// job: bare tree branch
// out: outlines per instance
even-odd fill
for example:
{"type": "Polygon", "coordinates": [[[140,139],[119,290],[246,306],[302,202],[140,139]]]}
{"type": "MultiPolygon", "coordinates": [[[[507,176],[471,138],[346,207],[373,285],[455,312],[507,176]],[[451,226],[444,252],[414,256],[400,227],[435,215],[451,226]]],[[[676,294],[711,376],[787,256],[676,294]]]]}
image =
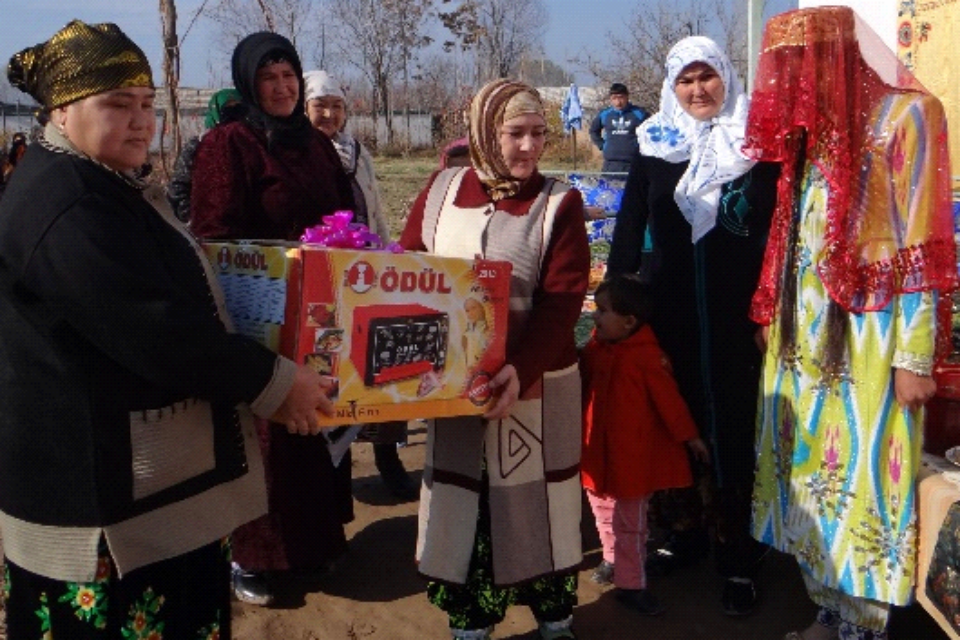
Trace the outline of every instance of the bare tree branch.
{"type": "Polygon", "coordinates": [[[659,103],[664,74],[664,63],[668,52],[677,41],[689,35],[707,35],[724,47],[742,78],[746,72],[746,35],[744,6],[731,7],[730,3],[718,0],[707,3],[692,1],[680,5],[676,0],[660,0],[655,4],[651,3],[637,9],[625,25],[625,36],[619,33],[607,33],[605,49],[619,52],[615,59],[594,57],[589,53],[576,59],[577,63],[595,75],[603,88],[614,82],[625,82],[630,89],[632,102],[654,111],[659,103]]]}
{"type": "Polygon", "coordinates": [[[160,10],[163,44],[163,68],[164,82],[168,98],[168,112],[164,117],[164,129],[168,121],[173,137],[172,159],[166,157],[161,143],[161,162],[168,173],[172,167],[172,163],[180,153],[181,147],[181,138],[179,116],[180,111],[178,92],[180,73],[180,48],[176,30],[177,14],[175,0],[160,0],[160,10]]]}
{"type": "Polygon", "coordinates": [[[371,86],[374,128],[373,143],[377,142],[378,115],[382,114],[385,119],[389,146],[394,143],[392,92],[395,79],[406,75],[416,52],[431,41],[423,31],[432,0],[340,0],[332,6],[332,18],[338,26],[334,43],[342,60],[361,74],[371,86]]]}

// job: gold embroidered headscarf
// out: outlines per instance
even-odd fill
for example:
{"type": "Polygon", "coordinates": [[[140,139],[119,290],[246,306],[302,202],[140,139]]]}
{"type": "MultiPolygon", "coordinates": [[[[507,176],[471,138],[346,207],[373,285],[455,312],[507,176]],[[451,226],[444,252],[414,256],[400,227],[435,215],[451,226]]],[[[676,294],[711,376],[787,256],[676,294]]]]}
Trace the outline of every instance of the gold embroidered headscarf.
{"type": "Polygon", "coordinates": [[[502,155],[499,142],[500,130],[504,122],[523,114],[536,114],[545,118],[545,111],[539,94],[533,87],[519,82],[501,79],[490,82],[481,88],[472,100],[470,111],[470,129],[469,133],[471,161],[481,181],[495,201],[514,195],[518,192],[523,182],[512,177],[502,155]]]}
{"type": "Polygon", "coordinates": [[[46,42],[27,48],[13,55],[8,64],[7,75],[12,85],[30,95],[48,109],[54,109],[93,95],[125,87],[154,87],[149,63],[142,50],[114,24],[109,23],[89,25],[74,19],[46,42]]]}

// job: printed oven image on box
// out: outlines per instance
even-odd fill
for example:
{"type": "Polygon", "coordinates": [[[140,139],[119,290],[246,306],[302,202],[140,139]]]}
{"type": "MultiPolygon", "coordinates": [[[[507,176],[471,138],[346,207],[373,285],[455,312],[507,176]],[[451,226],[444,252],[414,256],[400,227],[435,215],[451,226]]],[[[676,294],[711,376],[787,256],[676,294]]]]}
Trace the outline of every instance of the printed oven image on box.
{"type": "Polygon", "coordinates": [[[355,307],[353,314],[351,360],[368,388],[418,376],[431,372],[441,373],[446,365],[449,331],[449,318],[447,313],[416,304],[392,305],[380,305],[355,307]]]}

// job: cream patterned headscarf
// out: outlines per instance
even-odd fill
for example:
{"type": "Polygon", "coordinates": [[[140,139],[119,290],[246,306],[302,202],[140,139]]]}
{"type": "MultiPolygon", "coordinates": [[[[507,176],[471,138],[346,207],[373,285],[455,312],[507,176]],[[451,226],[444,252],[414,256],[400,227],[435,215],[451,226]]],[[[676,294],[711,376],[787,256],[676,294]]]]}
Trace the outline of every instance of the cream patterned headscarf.
{"type": "Polygon", "coordinates": [[[666,62],[666,77],[662,86],[659,112],[641,124],[637,130],[641,154],[660,158],[671,163],[689,161],[689,165],[676,187],[674,197],[682,213],[692,227],[692,242],[696,242],[714,227],[722,186],[746,173],[756,163],[742,154],[749,100],[728,57],[713,40],[702,36],[692,36],[679,41],[668,54],[666,62]],[[686,67],[695,62],[702,62],[713,68],[721,78],[725,89],[724,103],[718,115],[708,121],[697,120],[686,112],[677,99],[674,88],[677,78],[686,67]]]}
{"type": "Polygon", "coordinates": [[[490,82],[480,89],[473,99],[470,109],[470,152],[472,165],[494,201],[509,197],[519,192],[523,182],[512,177],[502,155],[499,141],[500,129],[504,122],[524,114],[536,114],[545,118],[545,111],[538,92],[534,88],[520,82],[500,79],[490,82]]]}

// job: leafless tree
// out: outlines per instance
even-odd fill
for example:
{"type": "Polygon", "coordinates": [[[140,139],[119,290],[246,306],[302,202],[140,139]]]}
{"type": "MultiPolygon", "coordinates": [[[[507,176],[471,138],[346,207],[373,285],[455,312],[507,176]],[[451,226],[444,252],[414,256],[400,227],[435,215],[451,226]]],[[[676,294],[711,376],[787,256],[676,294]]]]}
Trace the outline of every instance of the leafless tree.
{"type": "Polygon", "coordinates": [[[604,88],[612,82],[624,82],[631,88],[631,102],[655,110],[658,106],[664,74],[664,61],[669,50],[678,40],[690,35],[708,35],[727,51],[742,79],[747,72],[746,33],[746,16],[744,3],[733,3],[717,0],[710,2],[659,0],[655,3],[644,3],[625,24],[624,32],[608,33],[604,45],[605,54],[600,58],[588,53],[578,58],[577,62],[593,74],[604,88]],[[610,51],[618,51],[614,58],[606,54],[610,51]]]}
{"type": "Polygon", "coordinates": [[[493,78],[514,76],[519,70],[520,64],[528,55],[540,47],[547,25],[547,13],[542,0],[484,0],[480,4],[479,22],[484,31],[479,43],[481,77],[487,80],[493,78]]]}
{"type": "Polygon", "coordinates": [[[433,53],[425,56],[418,61],[415,71],[412,91],[416,93],[419,105],[434,112],[442,111],[455,103],[459,103],[465,94],[472,94],[473,90],[472,70],[467,70],[462,62],[454,59],[448,54],[433,53]]]}
{"type": "Polygon", "coordinates": [[[287,37],[295,46],[304,60],[316,58],[316,52],[324,47],[323,9],[321,0],[211,0],[209,7],[204,10],[204,15],[218,24],[221,53],[229,55],[237,43],[244,37],[256,31],[271,31],[287,37]]]}
{"type": "Polygon", "coordinates": [[[332,18],[338,26],[335,44],[339,56],[344,62],[358,71],[371,86],[374,128],[377,132],[378,115],[382,113],[385,118],[389,145],[393,145],[392,94],[394,80],[399,75],[403,76],[417,50],[429,42],[423,31],[431,4],[430,0],[340,0],[332,6],[332,18]]]}
{"type": "Polygon", "coordinates": [[[473,51],[476,56],[477,81],[481,82],[499,77],[508,77],[516,75],[523,60],[530,58],[532,53],[539,51],[547,25],[548,15],[543,0],[463,0],[454,6],[454,0],[442,0],[450,9],[437,14],[453,38],[445,43],[445,47],[449,50],[455,47],[473,51]]]}
{"type": "Polygon", "coordinates": [[[173,135],[172,160],[168,160],[165,154],[164,145],[160,144],[161,160],[165,170],[170,170],[173,161],[179,156],[182,144],[180,128],[178,91],[180,74],[180,44],[177,34],[177,13],[175,0],[159,0],[159,6],[162,30],[163,50],[163,61],[162,65],[165,89],[167,93],[168,107],[164,115],[164,126],[164,131],[169,130],[173,135]]]}

